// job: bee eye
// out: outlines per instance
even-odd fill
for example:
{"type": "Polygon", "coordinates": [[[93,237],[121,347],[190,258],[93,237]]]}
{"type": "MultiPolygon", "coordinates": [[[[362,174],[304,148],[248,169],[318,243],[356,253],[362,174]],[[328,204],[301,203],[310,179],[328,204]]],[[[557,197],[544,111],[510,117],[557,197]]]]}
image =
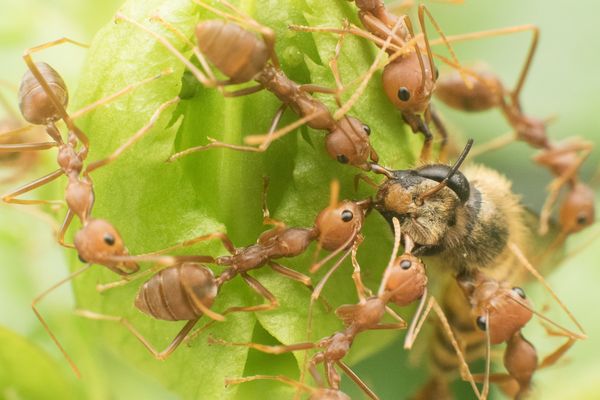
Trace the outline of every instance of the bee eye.
{"type": "Polygon", "coordinates": [[[523,299],[527,298],[526,297],[526,295],[523,289],[519,287],[513,287],[512,290],[523,299]]]}
{"type": "Polygon", "coordinates": [[[369,126],[365,124],[364,126],[363,124],[363,128],[364,132],[368,135],[366,136],[370,136],[371,132],[371,130],[369,126]]]}
{"type": "Polygon", "coordinates": [[[344,222],[348,222],[352,220],[353,218],[353,213],[349,210],[344,210],[341,215],[342,219],[344,222]]]}
{"type": "Polygon", "coordinates": [[[487,330],[486,329],[486,318],[482,316],[481,316],[476,319],[476,323],[479,329],[480,329],[483,331],[487,330]]]}
{"type": "Polygon", "coordinates": [[[402,101],[408,101],[410,98],[410,91],[405,87],[401,87],[398,91],[397,96],[398,94],[398,98],[402,101]]]}
{"type": "Polygon", "coordinates": [[[112,235],[106,232],[103,238],[104,241],[107,245],[111,246],[115,244],[115,237],[112,235]]]}
{"type": "Polygon", "coordinates": [[[343,164],[349,163],[347,162],[349,161],[348,159],[345,155],[338,155],[337,157],[337,161],[343,164]]]}
{"type": "Polygon", "coordinates": [[[577,224],[580,225],[586,225],[588,220],[586,216],[582,214],[580,214],[577,218],[577,224]]]}
{"type": "Polygon", "coordinates": [[[411,268],[412,264],[413,263],[409,260],[404,260],[400,263],[400,267],[405,270],[407,270],[411,268]]]}

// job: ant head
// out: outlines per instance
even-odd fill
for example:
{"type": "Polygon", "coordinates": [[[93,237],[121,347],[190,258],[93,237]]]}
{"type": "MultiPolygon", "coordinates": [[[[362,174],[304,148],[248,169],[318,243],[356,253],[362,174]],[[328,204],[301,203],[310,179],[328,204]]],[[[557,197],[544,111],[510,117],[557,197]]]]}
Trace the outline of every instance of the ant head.
{"type": "MultiPolygon", "coordinates": [[[[36,125],[44,125],[59,120],[61,116],[44,89],[29,69],[23,76],[19,90],[19,107],[25,120],[36,125]]],[[[64,108],[66,108],[68,101],[68,91],[65,83],[60,75],[48,64],[41,62],[35,64],[48,83],[49,86],[64,108]]]]}
{"type": "Polygon", "coordinates": [[[471,85],[470,89],[459,72],[454,70],[452,73],[444,76],[437,81],[435,89],[435,96],[444,103],[453,108],[465,111],[471,111],[475,112],[487,110],[499,106],[502,102],[504,88],[501,82],[496,75],[488,72],[481,71],[474,71],[477,75],[477,77],[466,74],[465,78],[471,85]]]}
{"type": "Polygon", "coordinates": [[[264,69],[270,57],[269,51],[264,41],[260,39],[253,33],[243,28],[237,24],[220,20],[209,20],[197,24],[195,32],[199,49],[206,57],[213,64],[234,83],[241,83],[250,81],[264,69]],[[228,52],[223,53],[223,43],[227,43],[230,48],[228,52]],[[245,53],[243,57],[239,57],[241,52],[245,53]],[[240,64],[240,60],[245,61],[240,64]]]}
{"type": "Polygon", "coordinates": [[[576,233],[594,223],[595,219],[595,215],[594,192],[589,186],[578,181],[571,189],[566,196],[561,206],[559,214],[559,222],[564,233],[576,233]]]}
{"type": "Polygon", "coordinates": [[[498,344],[507,341],[521,330],[532,317],[533,313],[531,309],[531,305],[525,294],[524,290],[519,287],[510,288],[505,284],[500,284],[495,281],[490,280],[482,283],[474,292],[472,300],[479,301],[476,305],[476,317],[475,322],[479,329],[484,331],[489,328],[490,340],[491,344],[498,344]]]}
{"type": "Polygon", "coordinates": [[[331,131],[326,137],[326,148],[331,157],[344,164],[349,164],[367,170],[369,169],[369,161],[371,153],[371,148],[369,138],[371,131],[369,126],[352,117],[344,117],[335,125],[335,129],[331,131]]]}
{"type": "Polygon", "coordinates": [[[394,293],[390,300],[399,306],[406,306],[419,299],[423,296],[427,283],[427,277],[425,271],[425,266],[420,259],[410,254],[406,253],[397,258],[394,262],[390,270],[386,284],[386,291],[394,293]]]}
{"type": "Polygon", "coordinates": [[[362,227],[365,216],[365,210],[361,204],[347,200],[344,200],[332,206],[328,206],[319,213],[315,221],[315,227],[319,234],[319,241],[324,250],[333,251],[341,247],[359,233],[362,227]]]}
{"type": "Polygon", "coordinates": [[[79,258],[84,262],[93,264],[95,263],[103,265],[115,272],[121,275],[126,275],[138,271],[139,267],[136,263],[128,261],[119,261],[115,260],[114,256],[127,256],[128,252],[124,245],[121,237],[117,230],[107,221],[99,219],[91,219],[75,234],[74,244],[79,254],[79,258]]]}
{"type": "Polygon", "coordinates": [[[424,74],[421,68],[418,54],[413,50],[409,54],[400,57],[396,60],[386,65],[383,72],[383,83],[384,89],[389,99],[401,112],[420,113],[425,111],[429,105],[435,82],[432,78],[431,73],[431,67],[427,57],[421,57],[424,67],[424,74]]]}
{"type": "Polygon", "coordinates": [[[309,400],[352,400],[349,396],[339,390],[327,388],[318,388],[311,393],[309,400]]]}
{"type": "Polygon", "coordinates": [[[533,374],[538,367],[538,361],[537,352],[534,346],[529,341],[524,338],[520,332],[518,332],[509,339],[504,356],[504,365],[509,373],[519,384],[523,388],[527,388],[531,381],[533,374]]]}

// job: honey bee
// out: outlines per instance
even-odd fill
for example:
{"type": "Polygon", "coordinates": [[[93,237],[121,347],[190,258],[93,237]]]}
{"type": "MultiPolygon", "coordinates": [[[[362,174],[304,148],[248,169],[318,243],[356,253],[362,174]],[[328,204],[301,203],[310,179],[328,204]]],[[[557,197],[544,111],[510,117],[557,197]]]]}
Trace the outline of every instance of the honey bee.
{"type": "MultiPolygon", "coordinates": [[[[521,268],[522,261],[519,257],[525,253],[529,258],[536,247],[529,238],[535,223],[531,221],[518,196],[512,190],[510,181],[498,172],[480,165],[469,165],[459,170],[472,145],[471,139],[458,158],[454,165],[429,164],[406,170],[390,170],[383,168],[374,171],[386,176],[387,180],[378,186],[373,206],[391,225],[393,217],[399,220],[403,234],[412,238],[415,244],[413,252],[416,256],[436,256],[433,262],[441,267],[438,289],[443,292],[440,303],[463,349],[467,360],[472,361],[484,357],[486,348],[485,336],[472,316],[471,306],[457,282],[475,281],[481,271],[495,280],[517,284],[523,283],[527,276],[527,268],[521,268]]],[[[420,399],[443,398],[449,397],[448,379],[460,366],[453,349],[447,341],[440,327],[436,326],[429,346],[432,368],[432,378],[416,397],[420,399]]]]}

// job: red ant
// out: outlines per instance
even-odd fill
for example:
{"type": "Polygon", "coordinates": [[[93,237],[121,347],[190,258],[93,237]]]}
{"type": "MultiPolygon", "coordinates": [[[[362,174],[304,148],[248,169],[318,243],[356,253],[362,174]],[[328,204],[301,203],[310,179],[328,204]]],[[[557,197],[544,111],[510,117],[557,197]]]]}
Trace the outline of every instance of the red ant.
{"type": "MultiPolygon", "coordinates": [[[[415,133],[419,132],[424,135],[425,140],[420,159],[426,161],[430,158],[433,136],[428,126],[429,122],[433,122],[442,137],[440,158],[445,159],[447,132],[440,117],[430,103],[438,73],[433,61],[434,55],[431,50],[425,26],[425,14],[429,18],[449,49],[454,60],[451,64],[462,71],[457,58],[439,26],[427,8],[421,4],[418,12],[421,29],[423,33],[427,56],[423,57],[421,47],[417,42],[409,16],[397,16],[388,12],[383,2],[379,0],[371,1],[357,0],[356,4],[359,9],[359,18],[368,32],[347,23],[343,28],[313,27],[292,25],[289,29],[312,32],[331,32],[343,35],[348,33],[363,37],[371,41],[388,53],[390,57],[383,71],[382,79],[385,92],[392,104],[402,112],[402,117],[415,133]],[[386,44],[391,40],[391,44],[386,44]]],[[[445,58],[437,56],[448,62],[445,58]]]]}
{"type": "MultiPolygon", "coordinates": [[[[353,279],[359,299],[357,304],[340,306],[336,310],[336,315],[343,321],[345,328],[316,342],[309,342],[290,345],[269,346],[255,343],[232,343],[210,337],[208,342],[223,345],[249,347],[270,354],[280,354],[299,350],[320,349],[310,360],[309,369],[315,381],[321,385],[322,379],[315,367],[323,362],[328,386],[332,390],[339,391],[340,377],[334,366],[337,366],[345,372],[370,399],[379,399],[372,391],[343,361],[349,351],[356,336],[367,330],[394,329],[403,329],[407,326],[402,318],[387,305],[392,302],[400,306],[405,306],[421,298],[421,310],[423,301],[427,297],[425,269],[421,261],[410,253],[414,243],[406,237],[407,246],[403,255],[396,258],[401,236],[399,221],[394,218],[395,240],[391,259],[384,273],[378,293],[374,296],[364,285],[361,278],[360,267],[356,259],[356,244],[353,249],[352,256],[354,268],[353,279]],[[397,321],[392,323],[381,323],[386,312],[397,321]]],[[[448,333],[460,355],[460,349],[453,336],[452,331],[448,329],[448,333]]],[[[414,324],[406,340],[413,339],[414,324]]]]}
{"type": "Polygon", "coordinates": [[[228,144],[209,138],[211,144],[190,148],[170,156],[169,162],[185,155],[210,148],[221,147],[242,151],[265,152],[271,143],[304,124],[314,129],[327,131],[326,140],[326,149],[330,156],[342,163],[346,163],[368,171],[379,159],[369,140],[370,128],[355,118],[344,116],[361,92],[357,91],[349,102],[342,106],[338,96],[342,85],[335,66],[336,60],[332,61],[332,69],[336,78],[337,90],[322,87],[311,84],[298,84],[287,77],[281,69],[277,56],[274,51],[275,33],[270,29],[261,25],[225,0],[219,1],[235,14],[229,14],[198,0],[192,0],[196,3],[218,15],[233,21],[227,22],[212,20],[201,22],[196,27],[197,46],[187,40],[177,28],[157,16],[152,17],[192,46],[194,54],[202,66],[202,70],[195,66],[163,37],[137,22],[122,14],[117,13],[117,20],[124,20],[153,36],[184,64],[205,87],[218,87],[224,95],[228,97],[248,95],[266,89],[276,95],[282,103],[275,116],[268,134],[245,136],[245,143],[259,147],[228,144]],[[310,94],[315,92],[331,94],[335,94],[340,110],[332,115],[324,104],[310,94]],[[289,107],[302,118],[282,129],[277,128],[284,111],[289,107]],[[255,79],[257,85],[231,92],[225,91],[223,87],[248,82],[255,79]],[[216,79],[209,65],[209,61],[229,79],[221,81],[216,79]],[[259,31],[262,40],[258,38],[249,30],[259,31]]]}
{"type": "MultiPolygon", "coordinates": [[[[65,108],[68,101],[68,90],[61,76],[46,63],[35,63],[30,54],[66,42],[82,45],[77,42],[64,38],[26,50],[23,58],[29,69],[23,78],[19,92],[19,101],[22,115],[29,123],[45,126],[46,132],[53,140],[52,142],[19,144],[0,146],[0,150],[21,151],[41,150],[58,147],[57,160],[60,168],[53,172],[3,196],[4,201],[11,203],[26,204],[47,204],[53,202],[44,200],[24,200],[17,197],[34,189],[46,185],[64,174],[68,179],[65,195],[68,210],[58,236],[59,243],[64,246],[76,249],[81,260],[88,264],[43,292],[32,301],[32,309],[48,333],[71,365],[78,377],[79,371],[72,360],[60,344],[37,309],[37,303],[56,288],[87,270],[93,264],[103,265],[112,271],[121,275],[127,275],[135,272],[140,268],[134,261],[118,258],[129,255],[118,232],[108,221],[92,218],[91,213],[94,201],[93,183],[89,174],[93,171],[109,164],[117,158],[152,128],[164,110],[180,99],[176,98],[161,105],[156,111],[148,123],[105,159],[96,161],[85,166],[85,162],[89,148],[89,139],[74,123],[65,108]],[[73,245],[65,244],[64,239],[65,233],[75,214],[79,217],[83,227],[76,233],[73,245]],[[68,140],[64,142],[56,123],[61,118],[68,127],[68,140]]],[[[132,90],[136,87],[159,78],[171,72],[164,72],[158,75],[127,87],[117,93],[99,101],[84,110],[86,112],[132,90]]]]}
{"type": "MultiPolygon", "coordinates": [[[[159,268],[163,269],[148,280],[139,291],[135,303],[137,308],[151,317],[162,320],[183,320],[188,321],[169,346],[164,351],[158,351],[124,318],[105,315],[86,310],[77,310],[78,315],[93,319],[115,321],[121,323],[136,336],[157,359],[166,359],[184,339],[190,340],[210,326],[215,321],[223,321],[225,315],[235,312],[249,312],[270,310],[278,307],[278,302],[273,294],[257,280],[249,275],[250,271],[267,265],[279,274],[303,284],[313,290],[310,277],[285,267],[274,261],[280,258],[294,257],[305,252],[312,241],[318,241],[319,247],[332,251],[331,255],[313,266],[315,270],[340,252],[346,252],[331,270],[335,270],[348,255],[353,247],[360,243],[360,233],[369,202],[352,202],[347,200],[337,202],[338,184],[333,183],[330,204],[316,216],[314,227],[308,228],[287,227],[281,222],[271,218],[266,203],[266,194],[263,199],[263,211],[264,223],[276,226],[261,235],[256,244],[241,248],[236,248],[226,234],[218,233],[203,236],[147,255],[116,258],[122,260],[159,261],[162,265],[98,288],[102,291],[124,285],[132,280],[155,272],[159,268]],[[220,314],[209,309],[223,284],[239,276],[255,291],[269,302],[265,304],[243,307],[237,306],[229,308],[220,314]],[[160,256],[159,254],[213,238],[218,238],[232,255],[215,257],[205,256],[160,256]],[[204,313],[214,320],[188,336],[193,327],[204,313]],[[229,267],[216,277],[211,270],[196,262],[204,262],[229,267]],[[163,267],[174,262],[175,266],[163,267]]],[[[317,287],[322,287],[329,275],[317,287]]],[[[264,194],[268,188],[265,180],[264,194]]]]}

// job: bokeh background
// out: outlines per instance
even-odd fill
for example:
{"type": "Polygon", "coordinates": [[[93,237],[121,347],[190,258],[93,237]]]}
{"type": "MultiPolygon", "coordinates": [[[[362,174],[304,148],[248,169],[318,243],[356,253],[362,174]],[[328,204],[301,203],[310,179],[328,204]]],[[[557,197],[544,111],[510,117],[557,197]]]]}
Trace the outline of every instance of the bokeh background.
{"type": "MultiPolygon", "coordinates": [[[[84,380],[75,380],[66,363],[50,341],[30,309],[30,301],[51,283],[68,274],[63,252],[53,240],[54,219],[26,208],[0,205],[0,399],[76,398],[95,399],[122,399],[126,398],[169,399],[178,397],[152,378],[142,374],[96,341],[92,341],[86,329],[71,312],[73,306],[69,288],[56,292],[43,304],[42,309],[56,333],[80,362],[96,371],[84,380]]],[[[522,95],[522,102],[527,112],[538,117],[558,115],[548,131],[553,138],[577,135],[599,143],[600,121],[595,107],[600,103],[600,77],[596,72],[600,57],[596,43],[600,38],[596,18],[600,5],[592,0],[555,4],[542,0],[519,1],[467,0],[464,5],[450,5],[427,2],[445,32],[449,34],[531,23],[541,27],[541,41],[522,95]]],[[[600,300],[596,287],[599,280],[597,240],[579,251],[600,230],[595,226],[568,241],[568,247],[577,251],[548,278],[588,331],[589,339],[576,345],[561,364],[536,375],[536,395],[545,399],[594,399],[600,391],[600,367],[596,355],[600,349],[600,323],[592,308],[600,300]]],[[[0,88],[5,96],[16,106],[13,85],[17,85],[26,68],[20,57],[25,48],[64,36],[89,43],[98,29],[109,22],[122,0],[24,0],[19,2],[0,0],[2,15],[0,26],[0,79],[10,84],[0,88]]],[[[467,64],[483,60],[508,83],[515,81],[529,43],[529,33],[523,33],[455,45],[459,58],[467,64]]],[[[531,163],[532,150],[518,143],[479,160],[504,172],[514,183],[515,190],[523,196],[524,204],[539,210],[550,175],[531,163]]],[[[403,366],[400,341],[376,355],[358,364],[355,369],[383,399],[403,398],[423,376],[412,376],[403,366]]],[[[483,142],[506,132],[507,128],[499,113],[492,112],[474,116],[453,112],[439,106],[454,133],[483,142]]],[[[83,49],[66,45],[44,52],[43,59],[60,69],[73,93],[76,89],[79,72],[87,52],[83,49]]],[[[539,326],[532,324],[526,335],[536,338],[536,345],[543,356],[558,344],[557,340],[546,340],[539,326]]],[[[594,175],[599,159],[596,151],[585,165],[582,176],[588,180],[594,175]]],[[[50,170],[53,160],[51,155],[30,174],[32,179],[50,170]]],[[[63,191],[61,185],[44,190],[40,197],[59,198],[63,191]]],[[[549,298],[534,284],[528,291],[533,299],[549,298]]],[[[352,385],[347,385],[348,392],[359,397],[352,385]]],[[[13,186],[0,188],[3,193],[13,186]]]]}

